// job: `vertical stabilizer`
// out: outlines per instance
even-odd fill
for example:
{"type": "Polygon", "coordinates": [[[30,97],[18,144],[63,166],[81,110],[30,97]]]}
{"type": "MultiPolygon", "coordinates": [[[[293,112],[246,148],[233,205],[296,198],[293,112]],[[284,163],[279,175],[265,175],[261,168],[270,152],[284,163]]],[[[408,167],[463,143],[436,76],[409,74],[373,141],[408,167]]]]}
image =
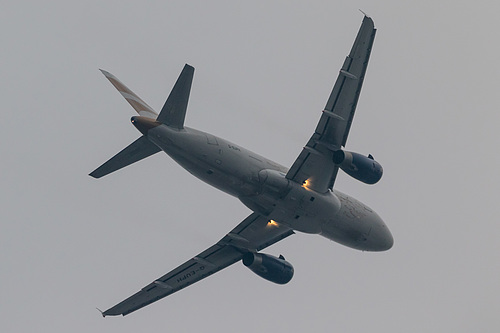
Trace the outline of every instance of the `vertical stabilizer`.
{"type": "Polygon", "coordinates": [[[156,119],[157,113],[145,102],[137,95],[132,91],[124,84],[120,80],[110,73],[106,71],[101,69],[101,71],[112,84],[136,111],[137,113],[141,115],[149,118],[156,119]]]}
{"type": "Polygon", "coordinates": [[[183,69],[167,99],[161,111],[156,120],[168,126],[180,129],[183,128],[185,116],[189,98],[191,86],[194,74],[194,68],[186,63],[183,69]]]}

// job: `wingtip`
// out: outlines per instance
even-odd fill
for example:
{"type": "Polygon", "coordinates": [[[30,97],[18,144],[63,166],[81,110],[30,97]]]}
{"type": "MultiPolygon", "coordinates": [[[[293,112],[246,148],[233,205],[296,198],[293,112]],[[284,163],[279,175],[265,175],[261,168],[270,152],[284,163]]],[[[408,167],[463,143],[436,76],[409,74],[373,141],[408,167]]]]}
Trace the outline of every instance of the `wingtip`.
{"type": "Polygon", "coordinates": [[[98,308],[97,307],[95,308],[99,311],[103,318],[107,317],[106,316],[104,312],[98,308]]]}
{"type": "Polygon", "coordinates": [[[366,13],[360,9],[359,10],[364,16],[363,23],[368,22],[369,22],[370,26],[374,29],[375,29],[374,22],[372,18],[366,13]]]}
{"type": "Polygon", "coordinates": [[[95,171],[89,174],[88,175],[93,178],[97,179],[101,177],[98,177],[95,173],[95,171]]]}
{"type": "Polygon", "coordinates": [[[360,8],[359,10],[366,18],[370,18],[371,20],[371,17],[362,10],[360,8]]]}

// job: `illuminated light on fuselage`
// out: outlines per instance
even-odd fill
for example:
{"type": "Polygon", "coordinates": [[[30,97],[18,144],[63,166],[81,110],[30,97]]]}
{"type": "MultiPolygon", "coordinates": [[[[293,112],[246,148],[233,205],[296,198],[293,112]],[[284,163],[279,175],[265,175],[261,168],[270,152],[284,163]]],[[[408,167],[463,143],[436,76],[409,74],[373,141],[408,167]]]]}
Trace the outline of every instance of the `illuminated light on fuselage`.
{"type": "Polygon", "coordinates": [[[307,180],[306,180],[302,183],[302,187],[309,190],[309,186],[310,182],[308,178],[307,180]]]}
{"type": "Polygon", "coordinates": [[[267,225],[268,227],[272,226],[277,227],[279,227],[279,225],[276,221],[272,220],[270,220],[267,225]]]}

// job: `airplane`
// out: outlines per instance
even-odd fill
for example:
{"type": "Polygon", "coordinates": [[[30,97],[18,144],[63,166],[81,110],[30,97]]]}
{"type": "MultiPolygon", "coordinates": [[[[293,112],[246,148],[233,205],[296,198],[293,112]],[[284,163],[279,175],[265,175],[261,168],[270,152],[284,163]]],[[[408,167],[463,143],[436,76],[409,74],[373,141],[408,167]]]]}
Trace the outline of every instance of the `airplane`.
{"type": "Polygon", "coordinates": [[[95,170],[89,176],[99,178],[159,152],[163,151],[190,173],[205,182],[239,199],[252,213],[214,245],[152,282],[130,297],[100,314],[104,316],[126,315],[182,289],[241,260],[246,267],[265,279],[278,284],[286,284],[293,278],[294,268],[282,255],[276,257],[259,251],[295,233],[317,234],[351,248],[364,251],[384,251],[393,247],[393,237],[385,223],[374,210],[352,197],[333,189],[338,170],[342,170],[355,179],[368,184],[375,184],[381,179],[383,171],[382,166],[371,155],[367,156],[344,150],[354,115],[369,59],[376,31],[373,20],[365,15],[351,51],[345,60],[314,132],[293,164],[289,169],[281,165],[231,142],[207,133],[184,126],[184,121],[194,73],[194,68],[186,64],[159,114],[115,77],[106,71],[100,70],[135,110],[140,115],[131,117],[132,123],[143,135],[95,170]]]}

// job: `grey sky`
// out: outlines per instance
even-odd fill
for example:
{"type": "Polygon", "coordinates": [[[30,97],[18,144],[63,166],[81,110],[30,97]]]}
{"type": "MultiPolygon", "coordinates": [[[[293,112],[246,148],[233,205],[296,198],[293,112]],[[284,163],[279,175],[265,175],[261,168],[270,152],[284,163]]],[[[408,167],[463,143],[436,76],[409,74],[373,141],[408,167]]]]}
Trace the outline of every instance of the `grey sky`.
{"type": "Polygon", "coordinates": [[[367,332],[496,332],[500,326],[500,255],[497,193],[500,161],[498,131],[499,82],[498,7],[495,2],[407,1],[254,1],[246,5],[229,1],[85,1],[5,1],[0,12],[1,59],[0,74],[3,116],[0,126],[0,228],[0,332],[109,332],[198,331],[241,332],[270,331],[367,332]],[[278,286],[263,280],[239,264],[124,318],[101,318],[94,307],[108,308],[217,241],[250,213],[239,201],[198,181],[162,153],[97,181],[86,175],[140,135],[128,120],[135,113],[97,69],[104,68],[119,78],[154,108],[160,109],[185,62],[196,68],[186,125],[219,135],[285,165],[291,165],[312,133],[341,66],[362,21],[358,7],[370,14],[378,30],[367,75],[347,145],[348,150],[374,154],[386,171],[380,183],[369,187],[341,173],[335,187],[366,202],[382,216],[395,237],[395,247],[386,253],[361,253],[316,236],[297,234],[264,251],[283,255],[294,265],[296,273],[289,285],[278,286]]]}

